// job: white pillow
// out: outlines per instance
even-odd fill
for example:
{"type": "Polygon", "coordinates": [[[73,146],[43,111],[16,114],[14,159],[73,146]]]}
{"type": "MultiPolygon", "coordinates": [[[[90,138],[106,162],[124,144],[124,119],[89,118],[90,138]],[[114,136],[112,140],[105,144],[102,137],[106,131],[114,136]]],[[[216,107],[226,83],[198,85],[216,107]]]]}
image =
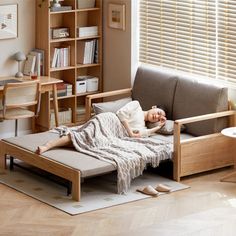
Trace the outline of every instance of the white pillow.
{"type": "Polygon", "coordinates": [[[94,103],[92,104],[95,114],[99,114],[105,112],[111,112],[115,113],[122,107],[131,101],[133,100],[129,97],[128,97],[126,98],[125,98],[113,101],[107,102],[98,103],[94,103]]]}

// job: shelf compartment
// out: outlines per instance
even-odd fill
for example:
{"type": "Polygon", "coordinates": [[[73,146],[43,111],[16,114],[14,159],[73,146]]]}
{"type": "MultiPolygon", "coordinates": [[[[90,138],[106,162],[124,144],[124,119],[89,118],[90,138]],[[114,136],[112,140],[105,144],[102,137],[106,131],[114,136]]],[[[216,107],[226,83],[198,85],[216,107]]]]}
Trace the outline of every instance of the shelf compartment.
{"type": "Polygon", "coordinates": [[[54,71],[50,73],[50,75],[51,77],[56,78],[62,80],[67,83],[69,83],[73,85],[74,85],[75,81],[76,72],[74,66],[72,69],[66,70],[54,71]]]}
{"type": "MultiPolygon", "coordinates": [[[[57,14],[67,12],[74,12],[76,8],[76,4],[75,0],[62,0],[64,1],[60,1],[61,6],[72,6],[72,10],[60,11],[52,12],[50,11],[51,14],[57,14]]],[[[52,3],[49,5],[52,6],[52,3]]]]}
{"type": "Polygon", "coordinates": [[[56,71],[60,70],[73,69],[75,66],[75,53],[74,55],[75,47],[75,41],[69,41],[65,42],[55,42],[50,45],[50,71],[56,71]],[[59,64],[64,66],[61,67],[57,67],[57,62],[58,64],[57,58],[55,62],[55,58],[56,48],[59,49],[59,54],[58,57],[62,58],[62,59],[64,63],[59,63],[59,64]],[[60,50],[63,48],[68,48],[67,51],[60,50]],[[54,68],[52,65],[54,61],[54,68]],[[68,57],[66,57],[66,55],[70,56],[68,57]],[[68,54],[64,54],[64,53],[68,53],[68,54]]]}
{"type": "Polygon", "coordinates": [[[86,67],[78,67],[77,70],[77,76],[81,76],[88,75],[100,78],[101,76],[101,68],[98,66],[90,66],[86,67]]]}
{"type": "Polygon", "coordinates": [[[52,14],[50,17],[50,29],[55,28],[69,28],[69,37],[71,38],[75,38],[75,27],[76,29],[75,22],[75,12],[66,12],[62,14],[52,14]]]}

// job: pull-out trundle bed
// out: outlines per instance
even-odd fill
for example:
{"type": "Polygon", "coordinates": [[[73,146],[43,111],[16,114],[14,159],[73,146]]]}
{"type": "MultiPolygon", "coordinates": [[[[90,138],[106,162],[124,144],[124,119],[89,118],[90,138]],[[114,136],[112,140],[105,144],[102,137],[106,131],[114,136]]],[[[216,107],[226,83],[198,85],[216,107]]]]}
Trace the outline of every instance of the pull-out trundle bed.
{"type": "Polygon", "coordinates": [[[9,155],[18,159],[26,163],[39,168],[48,172],[54,174],[67,180],[72,182],[72,198],[77,201],[80,201],[80,189],[81,179],[84,178],[107,173],[117,170],[115,166],[107,162],[99,160],[90,156],[78,152],[72,148],[59,148],[48,151],[41,155],[35,153],[36,148],[40,145],[42,145],[48,141],[59,137],[58,133],[48,132],[42,132],[44,133],[32,134],[19,137],[4,139],[0,141],[0,160],[1,168],[6,168],[6,156],[9,155]]]}

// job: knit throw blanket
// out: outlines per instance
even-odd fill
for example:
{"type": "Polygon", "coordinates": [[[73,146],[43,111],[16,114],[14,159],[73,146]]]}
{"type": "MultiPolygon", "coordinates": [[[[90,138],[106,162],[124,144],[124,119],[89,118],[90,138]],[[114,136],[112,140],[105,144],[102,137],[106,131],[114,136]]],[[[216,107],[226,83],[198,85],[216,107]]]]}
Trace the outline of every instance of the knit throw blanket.
{"type": "Polygon", "coordinates": [[[132,179],[140,175],[141,175],[147,164],[149,164],[153,167],[157,167],[162,160],[169,159],[172,157],[171,146],[166,142],[161,142],[151,138],[130,138],[126,130],[117,116],[113,113],[108,112],[97,115],[83,125],[75,128],[68,128],[64,130],[66,128],[61,128],[62,133],[69,133],[71,137],[74,146],[77,151],[87,154],[101,160],[111,163],[117,167],[117,183],[118,193],[125,193],[129,188],[132,179]]]}

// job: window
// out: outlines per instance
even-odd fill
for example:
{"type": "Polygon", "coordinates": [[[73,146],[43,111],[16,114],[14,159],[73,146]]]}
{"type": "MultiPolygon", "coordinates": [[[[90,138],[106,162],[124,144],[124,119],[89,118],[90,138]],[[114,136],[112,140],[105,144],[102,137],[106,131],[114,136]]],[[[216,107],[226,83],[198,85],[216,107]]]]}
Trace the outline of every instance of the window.
{"type": "Polygon", "coordinates": [[[144,0],[140,0],[140,33],[139,58],[140,62],[156,65],[181,71],[189,72],[193,74],[205,76],[212,78],[222,79],[236,82],[236,5],[235,0],[144,0]]]}

